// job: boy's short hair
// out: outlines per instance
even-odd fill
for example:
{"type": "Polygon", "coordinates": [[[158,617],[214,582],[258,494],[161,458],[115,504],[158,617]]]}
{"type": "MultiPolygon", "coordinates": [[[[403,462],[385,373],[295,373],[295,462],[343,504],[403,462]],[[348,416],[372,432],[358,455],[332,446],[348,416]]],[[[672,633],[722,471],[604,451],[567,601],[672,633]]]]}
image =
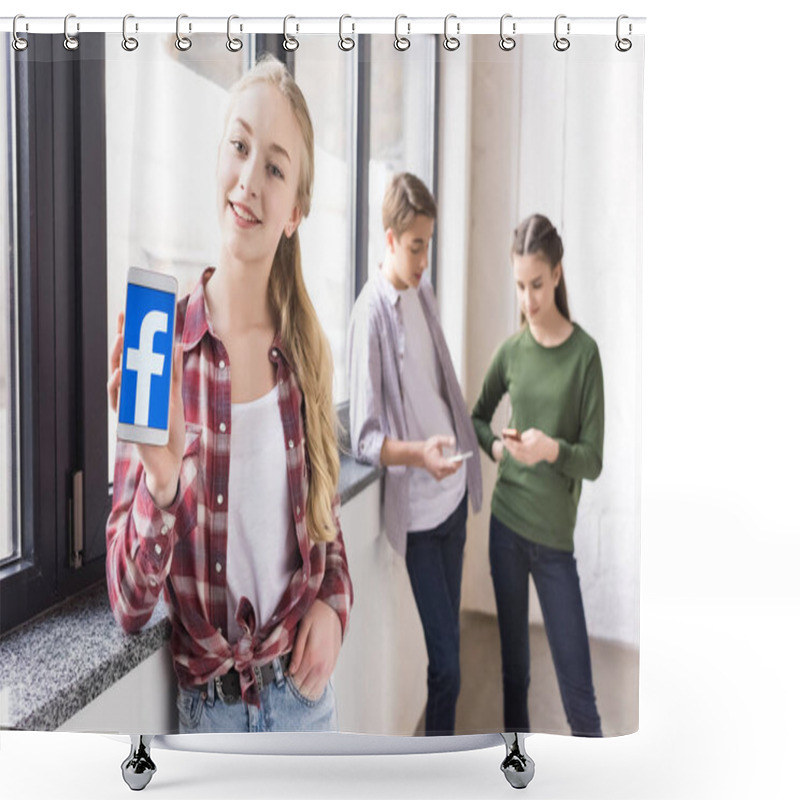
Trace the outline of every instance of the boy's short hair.
{"type": "Polygon", "coordinates": [[[421,180],[411,173],[406,172],[395,174],[387,187],[384,197],[382,209],[382,218],[384,231],[391,229],[397,236],[401,236],[412,225],[415,215],[420,214],[435,220],[437,215],[437,206],[432,194],[421,180]]]}

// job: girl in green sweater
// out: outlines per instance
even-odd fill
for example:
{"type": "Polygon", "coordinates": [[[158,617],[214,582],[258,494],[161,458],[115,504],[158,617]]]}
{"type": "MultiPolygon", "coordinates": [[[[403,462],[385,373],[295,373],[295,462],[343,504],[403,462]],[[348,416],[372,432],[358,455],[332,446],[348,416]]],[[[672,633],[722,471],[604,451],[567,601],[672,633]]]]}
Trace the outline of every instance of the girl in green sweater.
{"type": "Polygon", "coordinates": [[[503,343],[492,360],[472,416],[479,443],[499,466],[493,497],[490,527],[490,561],[501,638],[505,730],[513,733],[530,730],[527,698],[530,681],[528,613],[529,574],[537,591],[567,719],[573,735],[602,736],[592,679],[589,645],[579,580],[574,556],[573,536],[582,479],[597,479],[602,467],[604,412],[602,368],[597,343],[570,317],[562,263],[563,243],[552,223],[543,215],[533,215],[516,227],[512,249],[513,269],[522,316],[522,329],[503,343]],[[512,407],[510,426],[497,437],[490,424],[499,401],[508,392],[512,407]]]}

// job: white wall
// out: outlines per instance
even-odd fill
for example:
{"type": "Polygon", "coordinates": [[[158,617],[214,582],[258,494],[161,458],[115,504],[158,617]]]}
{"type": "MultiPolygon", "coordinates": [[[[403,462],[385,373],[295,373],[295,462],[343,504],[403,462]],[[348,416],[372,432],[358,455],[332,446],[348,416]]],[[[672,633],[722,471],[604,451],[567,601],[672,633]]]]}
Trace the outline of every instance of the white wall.
{"type": "MultiPolygon", "coordinates": [[[[381,527],[380,508],[381,484],[377,481],[343,506],[341,519],[354,591],[354,608],[333,680],[336,694],[340,729],[347,732],[413,735],[425,707],[427,658],[422,630],[403,559],[391,549],[381,527]]],[[[176,731],[178,723],[175,708],[175,681],[168,644],[133,670],[59,728],[65,731],[133,732],[151,733],[176,731]]]]}
{"type": "MultiPolygon", "coordinates": [[[[641,207],[641,108],[639,104],[640,65],[637,57],[625,59],[606,37],[584,37],[572,58],[562,58],[546,37],[525,39],[510,53],[502,53],[490,37],[474,37],[472,136],[471,224],[469,232],[468,328],[466,334],[466,395],[470,405],[477,398],[487,366],[498,344],[518,328],[518,314],[510,268],[509,251],[513,228],[534,211],[547,215],[561,232],[565,247],[564,267],[572,316],[598,341],[604,368],[606,409],[606,434],[603,473],[596,482],[584,482],[575,535],[576,550],[590,634],[638,645],[639,573],[638,506],[639,349],[638,319],[641,207]]],[[[497,468],[482,455],[486,509],[470,521],[466,566],[464,606],[491,613],[495,611],[488,564],[488,527],[490,499],[497,468]]],[[[497,429],[508,419],[508,405],[501,405],[495,418],[497,429]]],[[[537,601],[531,592],[531,620],[541,619],[537,601]]]]}

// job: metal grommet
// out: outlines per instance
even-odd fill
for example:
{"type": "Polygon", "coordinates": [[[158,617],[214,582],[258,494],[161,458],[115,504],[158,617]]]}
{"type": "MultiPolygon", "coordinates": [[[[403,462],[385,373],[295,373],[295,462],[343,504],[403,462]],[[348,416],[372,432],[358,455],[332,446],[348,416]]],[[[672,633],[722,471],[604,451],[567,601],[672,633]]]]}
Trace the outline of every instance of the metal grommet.
{"type": "MultiPolygon", "coordinates": [[[[121,45],[124,50],[131,52],[137,49],[139,45],[138,39],[127,35],[127,21],[135,16],[131,14],[124,15],[122,26],[122,40],[121,45]]],[[[138,23],[135,28],[138,32],[138,23]]]]}
{"type": "MultiPolygon", "coordinates": [[[[405,51],[409,49],[411,45],[410,39],[406,37],[401,37],[399,34],[399,21],[402,19],[407,19],[406,15],[402,14],[395,17],[395,39],[394,46],[397,51],[405,51]]],[[[410,33],[410,24],[407,24],[409,35],[410,33]]]]}
{"type": "MultiPolygon", "coordinates": [[[[282,44],[284,50],[291,52],[293,52],[297,50],[299,46],[299,42],[296,37],[293,36],[288,33],[288,21],[297,19],[291,15],[287,15],[284,19],[283,30],[284,40],[282,44]]],[[[299,26],[296,26],[296,30],[299,30],[299,26]]]]}
{"type": "MultiPolygon", "coordinates": [[[[182,19],[188,18],[188,14],[179,14],[176,20],[176,34],[175,47],[180,51],[184,52],[190,49],[192,45],[191,39],[181,34],[180,29],[180,23],[182,19]]],[[[191,22],[189,25],[189,30],[191,33],[191,22]]]]}
{"type": "MultiPolygon", "coordinates": [[[[24,15],[19,14],[14,17],[12,27],[12,46],[18,52],[26,50],[29,44],[28,40],[20,37],[17,32],[17,24],[19,19],[25,19],[24,15]]],[[[27,23],[26,25],[26,31],[27,29],[27,23]]]]}
{"type": "MultiPolygon", "coordinates": [[[[63,45],[66,50],[71,51],[77,50],[79,46],[79,42],[77,38],[70,35],[68,29],[69,20],[76,18],[76,14],[66,14],[64,22],[64,38],[63,45]]],[[[76,30],[79,30],[79,24],[76,24],[76,30]]]]}
{"type": "MultiPolygon", "coordinates": [[[[627,38],[622,38],[620,35],[620,24],[623,19],[628,19],[628,15],[621,15],[617,18],[616,25],[616,37],[615,48],[621,52],[626,52],[630,50],[632,46],[631,40],[627,38]]],[[[628,34],[632,34],[632,26],[629,22],[628,27],[628,34]]]]}
{"type": "MultiPolygon", "coordinates": [[[[507,52],[514,49],[516,45],[516,41],[513,37],[506,34],[504,30],[505,21],[512,18],[512,14],[505,14],[501,17],[500,24],[500,36],[499,47],[503,50],[507,52]]],[[[516,34],[516,23],[512,21],[512,33],[516,34]]]]}
{"type": "MultiPolygon", "coordinates": [[[[554,26],[554,32],[555,40],[553,44],[554,48],[560,52],[563,52],[569,49],[571,43],[567,38],[559,36],[558,27],[559,20],[568,18],[564,14],[560,14],[555,17],[554,26]]],[[[570,32],[570,23],[567,21],[566,32],[568,36],[570,32]]]]}
{"type": "MultiPolygon", "coordinates": [[[[339,20],[339,39],[338,46],[343,51],[351,51],[355,46],[355,40],[351,37],[344,37],[343,32],[343,24],[345,19],[353,19],[349,14],[343,14],[339,20]]],[[[352,32],[355,33],[355,26],[353,22],[352,27],[352,32]]]]}
{"type": "MultiPolygon", "coordinates": [[[[232,53],[238,52],[242,49],[243,43],[241,39],[232,37],[231,32],[231,24],[234,19],[239,19],[238,15],[232,15],[228,17],[227,26],[227,37],[226,48],[232,53]]],[[[241,25],[240,30],[241,32],[241,25]]]]}
{"type": "MultiPolygon", "coordinates": [[[[443,47],[450,52],[457,50],[460,46],[460,40],[455,36],[449,36],[448,31],[448,23],[450,19],[456,19],[456,14],[449,14],[445,17],[444,24],[444,32],[443,47]]],[[[456,32],[460,34],[460,23],[457,23],[456,32]]]]}

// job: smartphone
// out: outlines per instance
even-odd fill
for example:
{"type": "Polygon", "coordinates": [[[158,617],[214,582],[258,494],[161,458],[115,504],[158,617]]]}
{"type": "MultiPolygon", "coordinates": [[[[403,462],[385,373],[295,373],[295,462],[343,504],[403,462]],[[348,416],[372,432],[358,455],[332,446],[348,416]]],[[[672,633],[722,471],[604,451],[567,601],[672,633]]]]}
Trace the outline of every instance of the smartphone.
{"type": "Polygon", "coordinates": [[[515,429],[508,428],[504,428],[502,431],[503,438],[511,439],[515,441],[521,441],[521,436],[519,432],[515,429]]]}
{"type": "Polygon", "coordinates": [[[453,463],[460,462],[464,461],[473,456],[473,452],[471,451],[457,453],[447,459],[453,463]]]}
{"type": "Polygon", "coordinates": [[[147,444],[166,445],[169,439],[169,407],[173,360],[173,342],[178,284],[173,276],[132,267],[128,271],[123,338],[121,385],[119,399],[117,432],[120,439],[147,444]]]}

